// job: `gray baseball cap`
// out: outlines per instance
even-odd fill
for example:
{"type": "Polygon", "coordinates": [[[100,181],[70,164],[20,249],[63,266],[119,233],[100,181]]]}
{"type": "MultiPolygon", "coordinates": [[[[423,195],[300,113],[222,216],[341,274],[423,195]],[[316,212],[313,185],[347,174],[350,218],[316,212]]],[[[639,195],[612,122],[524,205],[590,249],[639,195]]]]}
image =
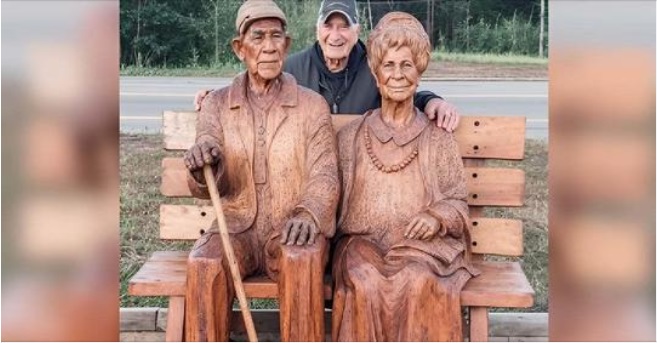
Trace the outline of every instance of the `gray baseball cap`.
{"type": "Polygon", "coordinates": [[[358,24],[358,15],[356,1],[354,0],[323,0],[320,6],[319,15],[319,23],[325,23],[329,16],[335,13],[340,13],[346,17],[350,25],[354,25],[358,24]]]}

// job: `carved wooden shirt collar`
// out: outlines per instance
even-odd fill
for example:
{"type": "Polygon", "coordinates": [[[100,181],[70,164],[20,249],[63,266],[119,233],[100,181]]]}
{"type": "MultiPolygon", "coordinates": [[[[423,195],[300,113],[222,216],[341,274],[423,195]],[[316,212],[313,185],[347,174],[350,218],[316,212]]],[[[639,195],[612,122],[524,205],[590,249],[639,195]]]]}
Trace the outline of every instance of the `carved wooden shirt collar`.
{"type": "Polygon", "coordinates": [[[407,126],[400,128],[392,128],[383,121],[380,114],[380,109],[376,109],[370,114],[366,120],[366,124],[371,128],[370,132],[382,143],[387,143],[392,139],[397,146],[403,146],[414,140],[419,136],[429,123],[428,117],[415,108],[416,114],[412,122],[407,126]]]}
{"type": "MultiPolygon", "coordinates": [[[[293,76],[286,73],[282,73],[279,77],[281,82],[281,86],[280,92],[277,96],[277,99],[280,105],[284,107],[296,107],[298,102],[297,83],[293,76]]],[[[246,104],[247,99],[246,95],[247,89],[247,76],[246,72],[244,72],[235,77],[235,79],[229,90],[229,98],[230,108],[233,109],[238,108],[246,104]]]]}

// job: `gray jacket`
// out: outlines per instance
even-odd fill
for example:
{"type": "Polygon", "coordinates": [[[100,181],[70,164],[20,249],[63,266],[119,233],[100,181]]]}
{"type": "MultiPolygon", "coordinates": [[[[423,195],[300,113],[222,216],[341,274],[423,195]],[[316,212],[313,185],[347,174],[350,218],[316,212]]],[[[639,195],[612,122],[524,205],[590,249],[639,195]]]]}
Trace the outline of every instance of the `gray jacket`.
{"type": "MultiPolygon", "coordinates": [[[[373,76],[368,65],[365,45],[359,40],[352,50],[345,71],[346,77],[339,90],[332,90],[331,83],[332,74],[326,67],[321,49],[317,41],[310,47],[294,54],[289,57],[284,66],[284,71],[293,75],[296,79],[299,85],[306,87],[322,95],[328,103],[332,113],[355,114],[362,114],[369,110],[381,107],[381,98],[373,76]]],[[[423,111],[429,100],[440,97],[429,91],[416,92],[414,101],[416,107],[423,111]]]]}

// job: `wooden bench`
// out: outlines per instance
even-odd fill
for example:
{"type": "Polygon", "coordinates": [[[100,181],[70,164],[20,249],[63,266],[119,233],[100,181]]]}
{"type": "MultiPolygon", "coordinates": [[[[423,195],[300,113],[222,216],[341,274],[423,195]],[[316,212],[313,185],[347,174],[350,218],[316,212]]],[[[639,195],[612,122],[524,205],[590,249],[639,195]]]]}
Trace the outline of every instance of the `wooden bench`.
{"type": "MultiPolygon", "coordinates": [[[[492,307],[521,308],[533,306],[534,292],[518,262],[499,262],[485,261],[484,255],[521,256],[523,252],[523,235],[521,220],[483,217],[484,206],[518,207],[523,205],[525,184],[524,171],[517,169],[484,167],[487,159],[520,160],[524,158],[525,133],[525,117],[463,117],[456,136],[466,168],[472,229],[472,249],[476,266],[482,271],[481,275],[469,281],[463,290],[461,297],[462,305],[469,308],[466,324],[466,332],[472,341],[488,341],[488,309],[492,307]]],[[[169,304],[166,341],[181,341],[183,336],[184,300],[186,281],[186,263],[188,252],[161,251],[154,253],[129,282],[129,294],[135,296],[169,296],[169,304]]],[[[195,240],[208,228],[215,217],[214,211],[210,205],[178,205],[162,204],[160,208],[160,238],[170,240],[195,240]]],[[[196,112],[164,112],[163,119],[164,149],[184,151],[194,143],[196,112]]],[[[186,180],[186,170],[180,157],[163,159],[161,193],[170,198],[191,197],[186,180]]],[[[248,298],[277,298],[277,284],[265,277],[245,279],[245,291],[248,298]]],[[[336,131],[356,116],[350,115],[333,115],[333,123],[336,131]]],[[[332,295],[329,279],[324,290],[326,299],[330,299],[332,295]]]]}

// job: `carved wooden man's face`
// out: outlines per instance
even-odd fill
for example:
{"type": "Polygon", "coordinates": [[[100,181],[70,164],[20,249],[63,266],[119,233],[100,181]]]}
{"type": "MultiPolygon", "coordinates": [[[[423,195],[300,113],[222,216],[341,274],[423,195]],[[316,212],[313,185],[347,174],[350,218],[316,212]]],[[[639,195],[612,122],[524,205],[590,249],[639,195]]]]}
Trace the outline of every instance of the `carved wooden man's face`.
{"type": "Polygon", "coordinates": [[[265,18],[254,22],[249,27],[239,38],[235,38],[232,43],[234,52],[241,61],[245,63],[247,70],[252,81],[257,82],[264,82],[274,79],[280,75],[282,71],[282,67],[288,51],[291,41],[284,31],[283,25],[280,20],[272,18],[265,18]]]}
{"type": "Polygon", "coordinates": [[[375,78],[382,97],[396,102],[400,102],[406,100],[415,94],[421,76],[414,61],[413,55],[409,47],[403,46],[402,47],[389,49],[386,52],[376,72],[375,78]]]}

